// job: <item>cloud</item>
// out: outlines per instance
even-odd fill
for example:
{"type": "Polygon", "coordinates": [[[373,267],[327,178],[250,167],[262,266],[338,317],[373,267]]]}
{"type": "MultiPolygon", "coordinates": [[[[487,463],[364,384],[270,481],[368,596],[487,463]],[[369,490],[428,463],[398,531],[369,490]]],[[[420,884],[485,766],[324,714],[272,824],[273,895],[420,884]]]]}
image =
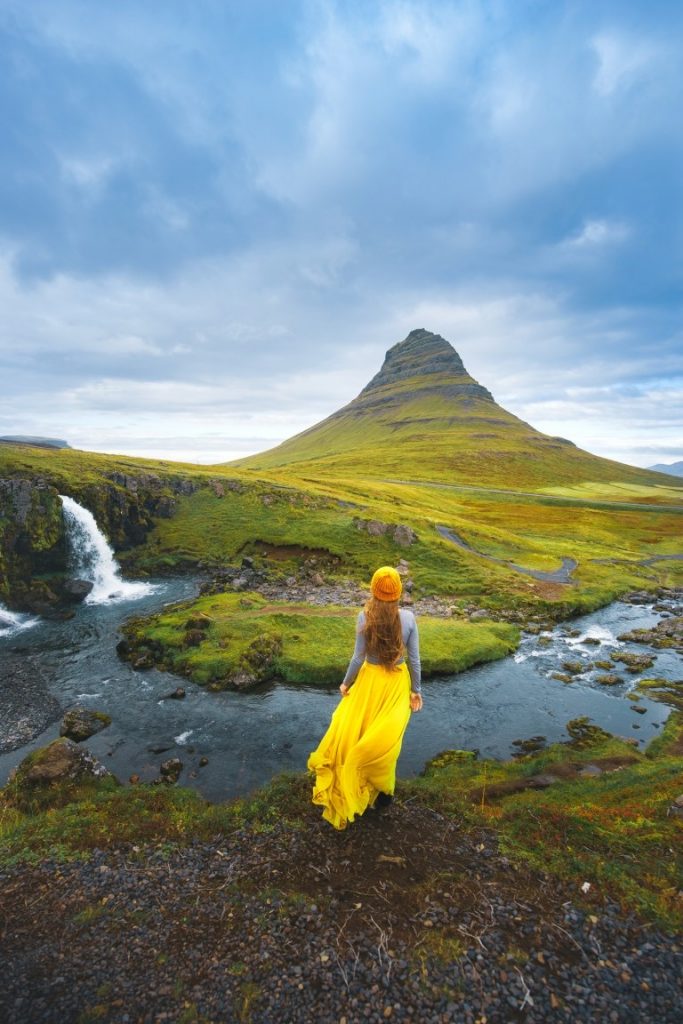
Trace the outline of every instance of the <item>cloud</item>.
{"type": "Polygon", "coordinates": [[[591,45],[596,54],[598,65],[593,81],[594,88],[601,95],[606,97],[611,96],[619,90],[626,88],[643,78],[644,74],[660,56],[663,49],[649,41],[636,37],[631,37],[621,32],[605,32],[598,33],[591,41],[591,45]]]}
{"type": "Polygon", "coordinates": [[[585,250],[620,243],[628,239],[631,233],[627,224],[596,219],[585,221],[578,232],[570,236],[563,244],[567,250],[585,250]]]}
{"type": "Polygon", "coordinates": [[[350,400],[376,371],[386,349],[418,325],[438,331],[454,342],[471,371],[509,407],[545,417],[582,413],[610,418],[613,408],[573,389],[602,380],[625,403],[624,388],[680,371],[680,241],[675,214],[681,202],[683,71],[677,58],[683,35],[683,13],[670,5],[640,14],[613,0],[597,6],[404,0],[227,4],[147,5],[125,0],[92,13],[87,0],[6,0],[0,13],[0,109],[6,125],[0,181],[1,411],[5,432],[36,432],[48,407],[57,435],[62,416],[78,437],[117,438],[110,421],[131,423],[126,442],[136,447],[178,436],[177,415],[199,453],[221,427],[227,437],[239,437],[251,403],[269,425],[249,437],[281,439],[350,400]]]}

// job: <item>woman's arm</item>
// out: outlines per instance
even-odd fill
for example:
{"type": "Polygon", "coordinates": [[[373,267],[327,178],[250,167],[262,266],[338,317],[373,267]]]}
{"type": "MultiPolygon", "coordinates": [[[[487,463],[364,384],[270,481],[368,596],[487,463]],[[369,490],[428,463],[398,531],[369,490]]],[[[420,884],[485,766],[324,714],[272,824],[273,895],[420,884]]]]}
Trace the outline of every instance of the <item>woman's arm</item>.
{"type": "Polygon", "coordinates": [[[344,697],[355,680],[362,665],[365,659],[366,647],[364,628],[365,624],[365,617],[364,612],[360,612],[357,619],[355,647],[343,681],[340,687],[340,691],[344,697]]]}
{"type": "Polygon", "coordinates": [[[406,642],[406,660],[408,665],[411,681],[410,705],[413,712],[419,712],[423,706],[423,700],[421,692],[421,666],[419,646],[419,635],[416,619],[412,616],[412,621],[406,642]]]}
{"type": "Polygon", "coordinates": [[[421,665],[419,645],[419,637],[417,623],[413,615],[412,622],[406,641],[406,660],[408,665],[411,681],[411,692],[420,694],[421,690],[421,665]]]}

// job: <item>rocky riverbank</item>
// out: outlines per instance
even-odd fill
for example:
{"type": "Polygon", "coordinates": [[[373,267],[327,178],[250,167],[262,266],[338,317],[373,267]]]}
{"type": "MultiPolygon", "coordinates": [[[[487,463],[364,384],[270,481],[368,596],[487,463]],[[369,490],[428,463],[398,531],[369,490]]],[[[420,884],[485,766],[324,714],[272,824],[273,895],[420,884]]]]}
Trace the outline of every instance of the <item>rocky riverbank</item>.
{"type": "Polygon", "coordinates": [[[343,833],[335,833],[311,806],[297,830],[280,823],[246,827],[186,846],[154,841],[94,852],[90,860],[0,869],[0,939],[5,967],[3,986],[5,1024],[75,1021],[130,1022],[201,1022],[246,1021],[256,1024],[356,1024],[395,1021],[506,1024],[511,1021],[605,1024],[677,1023],[683,1010],[683,950],[680,940],[626,913],[590,886],[569,885],[507,859],[490,829],[472,827],[408,800],[398,801],[386,814],[370,813],[343,833]]]}
{"type": "Polygon", "coordinates": [[[58,718],[61,712],[61,705],[50,693],[48,673],[40,667],[35,658],[26,656],[22,651],[2,651],[3,666],[0,675],[0,754],[17,749],[29,742],[58,718]]]}

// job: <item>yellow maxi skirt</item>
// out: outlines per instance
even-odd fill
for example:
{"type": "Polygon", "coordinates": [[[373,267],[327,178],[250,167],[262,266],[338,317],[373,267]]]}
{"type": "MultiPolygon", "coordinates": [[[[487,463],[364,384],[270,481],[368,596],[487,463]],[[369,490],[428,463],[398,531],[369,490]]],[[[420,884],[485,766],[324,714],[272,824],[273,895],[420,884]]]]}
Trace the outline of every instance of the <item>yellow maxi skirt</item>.
{"type": "Polygon", "coordinates": [[[406,663],[391,669],[365,662],[347,696],[343,697],[333,714],[330,725],[317,748],[308,758],[308,768],[316,777],[313,789],[312,803],[323,806],[323,817],[338,829],[342,829],[375,802],[378,792],[393,794],[395,786],[396,766],[404,734],[410,718],[410,677],[406,663]]]}

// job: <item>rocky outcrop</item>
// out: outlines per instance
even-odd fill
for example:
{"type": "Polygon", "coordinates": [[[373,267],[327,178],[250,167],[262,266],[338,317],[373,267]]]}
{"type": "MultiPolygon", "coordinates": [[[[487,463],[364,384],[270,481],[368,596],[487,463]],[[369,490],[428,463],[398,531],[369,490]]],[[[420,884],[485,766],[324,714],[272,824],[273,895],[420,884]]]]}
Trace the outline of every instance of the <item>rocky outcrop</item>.
{"type": "Polygon", "coordinates": [[[358,530],[367,532],[372,537],[389,536],[399,547],[408,547],[417,541],[418,537],[414,530],[410,527],[404,524],[390,524],[377,520],[366,520],[358,518],[354,518],[353,523],[358,530]]]}
{"type": "Polygon", "coordinates": [[[63,806],[84,795],[87,791],[97,789],[104,785],[111,789],[119,783],[107,768],[88,752],[69,739],[61,738],[27,756],[13,772],[3,794],[6,801],[21,810],[30,813],[50,807],[63,806]]]}
{"type": "Polygon", "coordinates": [[[488,390],[470,378],[459,355],[447,340],[440,336],[424,329],[415,329],[404,340],[387,351],[384,362],[380,370],[364,388],[359,397],[367,396],[389,385],[405,380],[441,375],[464,378],[460,386],[451,384],[451,389],[456,388],[449,397],[456,397],[460,394],[475,397],[493,402],[493,397],[488,390]]]}
{"type": "Polygon", "coordinates": [[[57,597],[46,583],[31,585],[32,578],[66,570],[68,552],[61,503],[57,491],[44,479],[0,478],[0,598],[10,601],[17,608],[31,610],[31,596],[36,601],[44,600],[50,605],[57,597]]]}
{"type": "Polygon", "coordinates": [[[76,742],[82,742],[111,725],[111,718],[108,714],[81,707],[76,707],[65,713],[60,730],[60,735],[68,738],[76,742]]]}

